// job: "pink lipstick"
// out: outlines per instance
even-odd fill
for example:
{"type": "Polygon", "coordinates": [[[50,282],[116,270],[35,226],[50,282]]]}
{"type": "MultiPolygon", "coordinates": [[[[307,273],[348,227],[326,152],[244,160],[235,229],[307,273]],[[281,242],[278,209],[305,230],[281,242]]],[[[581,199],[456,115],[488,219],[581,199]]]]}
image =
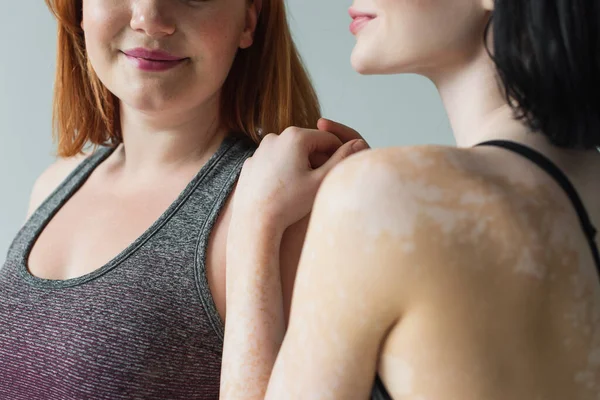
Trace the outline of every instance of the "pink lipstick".
{"type": "Polygon", "coordinates": [[[132,64],[142,71],[156,72],[165,71],[175,67],[187,60],[187,58],[175,56],[164,51],[141,48],[133,48],[122,52],[132,64]]]}
{"type": "Polygon", "coordinates": [[[367,25],[367,24],[377,17],[372,14],[364,13],[352,8],[348,11],[353,21],[350,26],[351,33],[355,35],[367,25]]]}

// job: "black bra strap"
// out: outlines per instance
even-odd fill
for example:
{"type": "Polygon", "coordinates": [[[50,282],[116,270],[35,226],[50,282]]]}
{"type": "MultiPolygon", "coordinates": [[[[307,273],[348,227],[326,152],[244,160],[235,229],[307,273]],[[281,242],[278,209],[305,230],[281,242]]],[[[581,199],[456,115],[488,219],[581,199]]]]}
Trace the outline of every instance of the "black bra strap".
{"type": "Polygon", "coordinates": [[[596,266],[600,275],[600,256],[598,248],[595,242],[597,231],[592,223],[585,207],[576,189],[568,178],[555,164],[542,154],[526,146],[511,141],[495,140],[482,143],[476,146],[491,146],[503,148],[518,154],[528,159],[537,165],[551,176],[563,189],[573,204],[576,211],[579,217],[582,227],[590,245],[596,266]]]}

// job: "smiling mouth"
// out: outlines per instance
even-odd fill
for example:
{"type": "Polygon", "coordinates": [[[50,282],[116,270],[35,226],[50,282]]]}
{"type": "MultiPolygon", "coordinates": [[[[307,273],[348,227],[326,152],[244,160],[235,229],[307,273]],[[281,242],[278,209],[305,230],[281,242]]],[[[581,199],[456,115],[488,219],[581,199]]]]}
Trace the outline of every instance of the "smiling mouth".
{"type": "Polygon", "coordinates": [[[142,48],[136,48],[129,50],[121,51],[122,54],[137,68],[143,71],[152,72],[159,72],[169,70],[176,67],[189,59],[190,58],[176,56],[161,50],[153,50],[142,48]]]}
{"type": "Polygon", "coordinates": [[[180,61],[186,58],[184,57],[176,56],[166,51],[162,50],[155,50],[143,48],[132,48],[134,49],[125,50],[121,51],[128,56],[138,58],[144,59],[152,61],[180,61]]]}
{"type": "Polygon", "coordinates": [[[123,53],[126,58],[133,66],[142,71],[149,72],[161,72],[169,70],[174,68],[184,63],[190,59],[186,58],[172,60],[154,59],[132,56],[128,54],[123,53]]]}

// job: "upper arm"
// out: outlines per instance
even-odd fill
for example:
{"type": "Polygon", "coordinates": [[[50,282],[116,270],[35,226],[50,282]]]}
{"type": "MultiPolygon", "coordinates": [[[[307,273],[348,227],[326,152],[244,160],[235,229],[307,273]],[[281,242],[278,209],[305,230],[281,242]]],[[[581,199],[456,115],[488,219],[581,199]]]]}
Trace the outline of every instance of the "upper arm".
{"type": "Polygon", "coordinates": [[[27,218],[29,218],[36,210],[83,160],[87,156],[81,155],[65,159],[59,159],[51,165],[39,176],[34,184],[31,194],[28,209],[27,218]]]}
{"type": "Polygon", "coordinates": [[[293,295],[290,323],[270,381],[267,398],[312,399],[367,398],[374,381],[380,347],[389,331],[399,319],[404,296],[393,295],[400,288],[395,283],[400,272],[395,266],[398,261],[397,246],[390,246],[390,240],[385,237],[366,235],[365,219],[360,217],[360,213],[369,213],[369,197],[373,192],[366,191],[360,182],[355,186],[356,168],[362,169],[359,158],[346,168],[336,170],[326,179],[316,201],[300,263],[293,295]]]}
{"type": "Polygon", "coordinates": [[[284,314],[286,319],[286,326],[289,320],[293,290],[297,271],[304,242],[308,228],[309,216],[308,216],[288,228],[284,233],[282,239],[280,255],[280,266],[284,314]]]}

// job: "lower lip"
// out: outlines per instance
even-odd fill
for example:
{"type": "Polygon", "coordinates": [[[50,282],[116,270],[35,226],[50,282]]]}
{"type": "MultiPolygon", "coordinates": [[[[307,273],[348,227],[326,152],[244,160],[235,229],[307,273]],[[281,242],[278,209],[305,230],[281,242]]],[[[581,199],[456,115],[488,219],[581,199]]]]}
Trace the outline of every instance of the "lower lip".
{"type": "Polygon", "coordinates": [[[354,19],[350,26],[350,29],[351,33],[355,35],[361,30],[370,22],[375,18],[369,17],[359,17],[354,19]]]}
{"type": "Polygon", "coordinates": [[[166,71],[174,68],[183,63],[186,59],[167,61],[150,60],[142,58],[135,57],[125,54],[124,55],[134,66],[143,71],[153,72],[157,72],[166,71]]]}

